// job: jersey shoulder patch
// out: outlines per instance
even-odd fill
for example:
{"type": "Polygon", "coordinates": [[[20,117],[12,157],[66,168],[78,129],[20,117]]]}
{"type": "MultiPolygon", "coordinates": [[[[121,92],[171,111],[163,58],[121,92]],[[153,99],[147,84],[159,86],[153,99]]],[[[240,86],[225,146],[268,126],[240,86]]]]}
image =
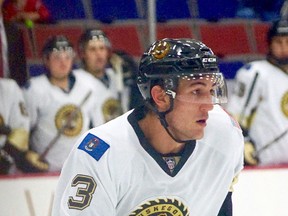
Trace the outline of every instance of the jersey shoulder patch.
{"type": "Polygon", "coordinates": [[[78,149],[85,151],[87,153],[91,156],[96,160],[99,161],[100,159],[104,154],[110,146],[104,141],[98,137],[90,133],[88,133],[86,137],[83,140],[78,147],[78,149]]]}

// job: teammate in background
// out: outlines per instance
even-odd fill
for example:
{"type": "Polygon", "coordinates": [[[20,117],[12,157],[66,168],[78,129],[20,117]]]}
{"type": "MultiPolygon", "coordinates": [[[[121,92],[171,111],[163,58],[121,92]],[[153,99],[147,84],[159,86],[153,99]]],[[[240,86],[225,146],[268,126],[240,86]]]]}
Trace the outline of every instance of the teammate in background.
{"type": "Polygon", "coordinates": [[[111,44],[108,38],[105,33],[101,30],[97,29],[87,29],[82,35],[79,40],[79,52],[83,70],[88,72],[101,81],[117,100],[120,101],[123,112],[127,111],[131,108],[130,103],[131,85],[127,84],[134,78],[131,78],[134,71],[131,72],[129,67],[124,67],[128,65],[121,56],[114,52],[112,52],[111,44]]]}
{"type": "Polygon", "coordinates": [[[152,44],[142,57],[139,69],[138,86],[146,103],[105,124],[89,131],[78,140],[67,160],[62,170],[54,202],[52,216],[69,215],[107,215],[111,216],[136,215],[199,215],[203,216],[220,215],[232,216],[231,184],[243,167],[243,154],[244,142],[241,129],[238,125],[218,104],[226,102],[226,85],[223,75],[219,70],[217,59],[210,48],[199,41],[191,39],[163,39],[152,44]]]}
{"type": "Polygon", "coordinates": [[[288,19],[282,19],[277,21],[273,24],[268,32],[267,37],[269,47],[269,51],[266,59],[252,62],[239,69],[236,75],[236,82],[235,89],[228,104],[227,109],[230,112],[237,118],[243,129],[245,136],[245,161],[247,165],[272,165],[288,163],[288,82],[288,19]]]}
{"type": "Polygon", "coordinates": [[[106,90],[100,86],[97,90],[97,94],[93,87],[93,83],[89,80],[95,79],[90,74],[86,73],[76,72],[72,70],[75,54],[72,45],[68,39],[61,35],[53,37],[47,41],[42,51],[44,63],[47,69],[47,73],[36,77],[32,77],[23,90],[29,116],[31,121],[30,124],[31,129],[30,144],[32,149],[41,154],[41,158],[46,160],[49,164],[49,171],[60,171],[64,161],[68,155],[74,143],[83,132],[87,130],[92,126],[96,126],[104,123],[104,118],[101,109],[101,103],[105,98],[106,90]]]}
{"type": "Polygon", "coordinates": [[[28,151],[29,125],[29,120],[27,112],[25,106],[23,95],[21,90],[15,81],[11,79],[5,78],[0,78],[0,148],[0,174],[11,174],[17,171],[11,167],[15,163],[16,167],[25,172],[42,171],[47,171],[48,167],[46,163],[41,161],[38,154],[29,150],[28,151]]]}

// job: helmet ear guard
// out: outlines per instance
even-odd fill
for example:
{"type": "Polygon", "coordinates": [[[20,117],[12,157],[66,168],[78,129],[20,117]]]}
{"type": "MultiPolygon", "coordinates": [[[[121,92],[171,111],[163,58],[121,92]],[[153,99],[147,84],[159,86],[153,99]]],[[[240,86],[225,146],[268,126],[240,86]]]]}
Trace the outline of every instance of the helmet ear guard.
{"type": "Polygon", "coordinates": [[[151,98],[150,91],[153,86],[158,85],[162,86],[166,93],[166,94],[171,95],[172,95],[174,99],[176,95],[175,92],[176,88],[178,84],[178,80],[172,78],[148,79],[145,77],[138,77],[137,84],[141,94],[144,100],[148,100],[151,98]]]}

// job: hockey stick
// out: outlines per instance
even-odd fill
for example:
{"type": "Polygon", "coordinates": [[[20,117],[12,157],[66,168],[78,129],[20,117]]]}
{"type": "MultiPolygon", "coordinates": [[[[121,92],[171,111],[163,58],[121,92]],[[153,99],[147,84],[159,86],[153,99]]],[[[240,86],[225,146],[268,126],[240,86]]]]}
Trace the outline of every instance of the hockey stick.
{"type": "Polygon", "coordinates": [[[29,40],[30,40],[30,43],[32,47],[32,54],[34,58],[37,58],[37,53],[38,55],[37,50],[38,52],[37,48],[36,41],[34,33],[34,24],[32,20],[25,20],[25,27],[27,28],[29,40]]]}
{"type": "Polygon", "coordinates": [[[79,105],[79,106],[76,107],[76,109],[72,111],[70,115],[65,124],[63,124],[61,128],[58,131],[56,135],[50,142],[44,151],[40,156],[40,159],[43,160],[51,149],[57,142],[59,138],[60,138],[64,131],[70,124],[75,118],[77,114],[80,109],[85,103],[91,95],[92,91],[89,91],[85,97],[83,99],[79,105]]]}
{"type": "Polygon", "coordinates": [[[253,156],[256,157],[260,155],[264,150],[268,148],[272,145],[275,144],[281,139],[288,133],[288,128],[278,136],[269,142],[267,143],[262,147],[253,153],[253,156]]]}
{"type": "Polygon", "coordinates": [[[247,107],[251,99],[252,94],[254,90],[256,82],[258,78],[259,74],[260,73],[256,72],[255,76],[254,76],[252,84],[249,90],[249,91],[246,101],[242,110],[240,114],[239,121],[240,125],[242,125],[242,123],[245,113],[247,107]]]}

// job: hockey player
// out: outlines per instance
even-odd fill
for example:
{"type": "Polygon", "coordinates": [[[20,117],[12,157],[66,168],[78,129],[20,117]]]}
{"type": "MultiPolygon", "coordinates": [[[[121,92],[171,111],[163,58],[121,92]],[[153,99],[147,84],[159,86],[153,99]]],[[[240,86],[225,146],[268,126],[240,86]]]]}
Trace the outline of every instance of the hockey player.
{"type": "Polygon", "coordinates": [[[111,92],[113,96],[120,104],[123,111],[119,115],[126,111],[130,109],[130,91],[131,89],[129,85],[123,82],[129,83],[129,79],[132,75],[130,73],[129,77],[125,77],[128,75],[127,70],[123,71],[125,64],[124,59],[114,52],[112,52],[111,42],[103,31],[98,29],[87,29],[82,35],[79,40],[79,51],[80,57],[82,61],[82,69],[92,74],[96,78],[102,81],[103,85],[111,92]]]}
{"type": "Polygon", "coordinates": [[[80,138],[73,149],[62,170],[57,189],[52,216],[69,215],[107,215],[111,216],[136,215],[199,215],[203,216],[220,215],[232,215],[231,193],[229,189],[233,180],[239,173],[243,166],[243,151],[244,143],[241,129],[233,119],[217,104],[226,102],[226,87],[223,75],[219,71],[217,60],[211,49],[199,41],[188,39],[163,39],[152,44],[142,57],[139,68],[138,85],[144,99],[145,104],[101,126],[91,130],[80,138]]]}
{"type": "Polygon", "coordinates": [[[90,82],[93,78],[90,74],[82,72],[76,72],[72,70],[73,63],[75,54],[72,45],[68,39],[61,35],[53,37],[47,41],[43,49],[43,60],[48,72],[37,77],[32,77],[29,82],[23,90],[28,112],[30,117],[31,135],[30,140],[31,148],[40,154],[42,158],[46,160],[49,164],[49,171],[60,171],[64,161],[68,155],[74,143],[83,132],[88,130],[91,125],[97,126],[104,123],[104,119],[101,106],[106,96],[106,92],[105,88],[101,87],[101,82],[98,86],[94,86],[95,82],[90,82]]]}
{"type": "Polygon", "coordinates": [[[0,78],[0,148],[0,174],[11,174],[17,171],[11,167],[15,163],[16,167],[25,172],[43,171],[47,171],[48,167],[48,164],[40,160],[40,158],[38,154],[29,150],[28,142],[29,136],[29,120],[25,106],[23,95],[21,90],[15,81],[11,79],[5,78],[0,78]]]}
{"type": "Polygon", "coordinates": [[[252,62],[246,65],[239,70],[236,75],[236,87],[229,101],[227,108],[233,115],[237,117],[239,122],[244,130],[246,138],[245,147],[245,161],[247,165],[274,165],[288,163],[288,82],[288,20],[282,19],[273,23],[267,35],[269,50],[266,60],[260,60],[252,62]]]}

